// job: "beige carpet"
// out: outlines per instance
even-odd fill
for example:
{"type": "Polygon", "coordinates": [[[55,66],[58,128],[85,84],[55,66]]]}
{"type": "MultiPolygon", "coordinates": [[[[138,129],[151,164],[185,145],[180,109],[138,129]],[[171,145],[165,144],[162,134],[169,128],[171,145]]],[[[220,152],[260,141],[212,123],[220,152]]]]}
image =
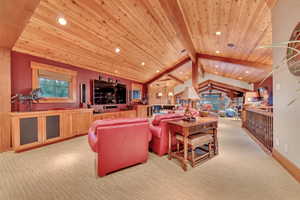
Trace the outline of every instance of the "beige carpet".
{"type": "Polygon", "coordinates": [[[150,160],[145,164],[135,166],[109,175],[103,178],[95,178],[94,161],[94,155],[89,149],[86,136],[60,143],[18,154],[12,152],[0,154],[0,200],[62,200],[85,200],[89,199],[108,200],[207,200],[300,200],[300,185],[274,160],[263,152],[244,132],[240,127],[240,122],[221,119],[219,127],[220,155],[196,168],[190,168],[188,172],[184,172],[175,161],[168,161],[166,157],[159,157],[154,154],[150,154],[150,160]]]}

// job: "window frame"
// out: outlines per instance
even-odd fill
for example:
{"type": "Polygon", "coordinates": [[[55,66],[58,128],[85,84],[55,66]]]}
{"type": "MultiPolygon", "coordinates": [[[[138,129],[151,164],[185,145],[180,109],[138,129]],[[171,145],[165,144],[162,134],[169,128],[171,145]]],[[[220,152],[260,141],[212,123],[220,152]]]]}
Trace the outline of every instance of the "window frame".
{"type": "Polygon", "coordinates": [[[40,70],[44,70],[53,72],[61,74],[70,76],[69,91],[69,97],[65,98],[65,97],[58,98],[60,97],[44,97],[38,101],[40,102],[38,103],[75,103],[77,99],[77,72],[72,70],[62,68],[51,65],[35,62],[31,62],[32,76],[32,88],[33,90],[40,87],[39,84],[39,75],[38,71],[40,70]]]}

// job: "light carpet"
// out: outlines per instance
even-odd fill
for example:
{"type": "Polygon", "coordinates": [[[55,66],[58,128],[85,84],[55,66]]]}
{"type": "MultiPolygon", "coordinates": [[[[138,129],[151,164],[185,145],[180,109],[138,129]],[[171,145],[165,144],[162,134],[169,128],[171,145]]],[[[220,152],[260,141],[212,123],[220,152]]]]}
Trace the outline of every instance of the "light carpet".
{"type": "Polygon", "coordinates": [[[21,153],[15,153],[11,152],[0,154],[0,200],[7,200],[106,200],[203,200],[287,200],[300,200],[300,185],[271,157],[263,152],[246,134],[240,126],[240,122],[226,119],[220,119],[219,130],[220,154],[212,159],[195,168],[189,168],[188,172],[183,171],[175,160],[169,161],[166,156],[160,157],[150,153],[148,162],[113,173],[103,178],[95,178],[95,155],[89,148],[86,136],[55,144],[21,153]]]}

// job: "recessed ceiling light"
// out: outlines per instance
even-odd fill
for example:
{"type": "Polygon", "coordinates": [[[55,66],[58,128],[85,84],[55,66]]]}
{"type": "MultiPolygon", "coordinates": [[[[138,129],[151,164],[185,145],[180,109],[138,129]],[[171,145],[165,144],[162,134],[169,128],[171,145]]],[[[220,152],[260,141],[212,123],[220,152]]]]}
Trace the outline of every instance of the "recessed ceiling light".
{"type": "Polygon", "coordinates": [[[215,52],[218,54],[221,52],[218,50],[215,52]]]}
{"type": "Polygon", "coordinates": [[[219,68],[219,66],[217,65],[214,67],[219,68]]]}
{"type": "Polygon", "coordinates": [[[161,71],[159,70],[155,71],[158,73],[161,71]]]}
{"type": "Polygon", "coordinates": [[[143,66],[146,64],[143,62],[140,64],[143,66]]]}
{"type": "Polygon", "coordinates": [[[249,71],[246,71],[246,74],[249,74],[249,71]]]}
{"type": "Polygon", "coordinates": [[[239,79],[242,79],[242,77],[239,77],[239,79]]]}
{"type": "Polygon", "coordinates": [[[181,71],[178,73],[183,74],[183,72],[181,71]]]}
{"type": "Polygon", "coordinates": [[[118,73],[118,70],[113,71],[116,73],[118,73]]]}
{"type": "Polygon", "coordinates": [[[218,74],[220,73],[216,72],[214,73],[218,74]]]}
{"type": "Polygon", "coordinates": [[[219,35],[223,34],[219,31],[215,33],[217,34],[215,35],[219,35]]]}
{"type": "Polygon", "coordinates": [[[67,20],[63,17],[59,17],[57,20],[59,24],[64,26],[67,25],[67,20]]]}
{"type": "Polygon", "coordinates": [[[115,51],[117,53],[118,53],[122,50],[120,48],[116,48],[115,51]]]}

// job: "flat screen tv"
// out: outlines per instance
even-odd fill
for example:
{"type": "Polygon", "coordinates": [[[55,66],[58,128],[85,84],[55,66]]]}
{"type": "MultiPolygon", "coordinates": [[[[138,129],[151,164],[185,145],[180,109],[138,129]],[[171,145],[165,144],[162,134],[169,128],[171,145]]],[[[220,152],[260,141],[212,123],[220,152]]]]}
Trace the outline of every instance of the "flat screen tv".
{"type": "Polygon", "coordinates": [[[97,105],[112,104],[126,104],[126,93],[127,95],[126,89],[126,85],[120,84],[115,84],[104,81],[98,80],[93,80],[92,85],[92,91],[93,95],[92,96],[92,100],[93,104],[97,105]]]}

